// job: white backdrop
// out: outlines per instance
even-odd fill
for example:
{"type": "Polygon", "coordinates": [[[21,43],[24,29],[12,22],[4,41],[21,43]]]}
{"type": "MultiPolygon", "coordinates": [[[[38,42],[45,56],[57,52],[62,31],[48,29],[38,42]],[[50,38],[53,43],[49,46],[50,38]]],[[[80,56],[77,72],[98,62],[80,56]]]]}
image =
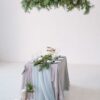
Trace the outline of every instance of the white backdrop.
{"type": "Polygon", "coordinates": [[[85,64],[100,64],[100,1],[98,0],[94,0],[96,1],[91,0],[95,6],[91,11],[89,15],[83,15],[83,13],[79,11],[75,10],[72,12],[67,13],[64,9],[61,8],[53,10],[47,11],[48,10],[43,10],[39,11],[35,9],[30,12],[32,13],[25,13],[21,7],[20,1],[18,0],[0,0],[0,61],[15,62],[21,62],[29,60],[35,54],[46,47],[47,46],[51,46],[58,49],[58,52],[63,55],[67,55],[68,63],[85,64]]]}

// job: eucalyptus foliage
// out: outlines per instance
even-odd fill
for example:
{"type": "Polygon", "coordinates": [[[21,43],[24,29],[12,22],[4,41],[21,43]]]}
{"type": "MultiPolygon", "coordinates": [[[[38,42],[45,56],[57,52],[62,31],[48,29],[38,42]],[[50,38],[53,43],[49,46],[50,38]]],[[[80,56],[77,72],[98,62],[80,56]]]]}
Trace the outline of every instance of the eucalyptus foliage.
{"type": "Polygon", "coordinates": [[[47,55],[42,56],[39,58],[33,61],[34,66],[35,66],[39,65],[39,69],[40,71],[45,68],[48,69],[51,62],[52,62],[52,58],[53,59],[51,54],[47,54],[47,55]]]}
{"type": "Polygon", "coordinates": [[[21,2],[23,9],[24,7],[25,12],[30,12],[34,6],[35,7],[39,9],[45,8],[49,9],[48,10],[52,8],[53,7],[57,8],[61,6],[62,7],[66,9],[68,10],[66,11],[70,11],[74,9],[75,8],[79,9],[80,10],[84,10],[85,15],[86,14],[89,13],[91,7],[92,7],[89,0],[22,0],[21,2]]]}
{"type": "Polygon", "coordinates": [[[26,91],[29,92],[34,92],[34,89],[32,84],[31,83],[27,83],[26,87],[26,91]]]}

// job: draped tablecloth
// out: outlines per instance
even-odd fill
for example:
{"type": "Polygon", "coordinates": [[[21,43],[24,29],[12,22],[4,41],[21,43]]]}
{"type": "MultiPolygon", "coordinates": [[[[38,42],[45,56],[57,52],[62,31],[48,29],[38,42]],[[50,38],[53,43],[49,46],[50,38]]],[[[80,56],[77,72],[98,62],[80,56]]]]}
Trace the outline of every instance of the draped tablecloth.
{"type": "Polygon", "coordinates": [[[34,66],[32,61],[31,63],[31,61],[26,64],[24,68],[24,70],[22,74],[23,76],[22,85],[22,89],[25,89],[27,84],[28,83],[32,83],[32,84],[35,88],[35,92],[27,97],[28,98],[32,97],[32,100],[64,100],[64,90],[68,90],[69,88],[69,79],[67,66],[67,62],[66,57],[59,57],[54,63],[50,65],[49,69],[44,69],[41,71],[38,70],[38,67],[34,66]]]}

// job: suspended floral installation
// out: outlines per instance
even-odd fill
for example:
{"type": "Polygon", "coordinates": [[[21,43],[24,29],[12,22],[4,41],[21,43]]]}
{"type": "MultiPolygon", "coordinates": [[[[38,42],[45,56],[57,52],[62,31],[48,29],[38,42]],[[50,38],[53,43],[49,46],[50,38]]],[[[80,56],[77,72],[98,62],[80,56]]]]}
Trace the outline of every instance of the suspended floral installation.
{"type": "Polygon", "coordinates": [[[92,6],[89,0],[22,0],[21,2],[23,9],[24,7],[25,12],[30,12],[32,9],[34,7],[38,9],[40,9],[45,8],[49,10],[53,7],[57,8],[62,7],[66,9],[68,11],[70,11],[76,8],[80,10],[84,10],[84,14],[88,14],[90,10],[90,9],[92,6]]]}

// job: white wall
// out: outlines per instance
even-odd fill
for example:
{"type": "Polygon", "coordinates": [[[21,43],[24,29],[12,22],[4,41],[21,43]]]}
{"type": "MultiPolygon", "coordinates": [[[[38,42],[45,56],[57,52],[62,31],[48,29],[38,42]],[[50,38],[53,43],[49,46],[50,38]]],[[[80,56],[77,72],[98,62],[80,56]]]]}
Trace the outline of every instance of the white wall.
{"type": "Polygon", "coordinates": [[[30,59],[33,55],[41,49],[46,47],[47,46],[51,46],[57,48],[60,53],[67,56],[68,60],[68,63],[87,64],[100,64],[100,9],[100,2],[99,0],[95,0],[94,2],[91,0],[95,6],[91,11],[89,15],[85,15],[84,16],[82,12],[76,10],[72,12],[67,13],[66,11],[62,9],[50,10],[51,11],[43,10],[39,11],[35,9],[30,12],[32,13],[25,13],[21,7],[20,1],[18,0],[0,0],[0,61],[15,61],[13,62],[22,61],[26,61],[30,59]]]}

